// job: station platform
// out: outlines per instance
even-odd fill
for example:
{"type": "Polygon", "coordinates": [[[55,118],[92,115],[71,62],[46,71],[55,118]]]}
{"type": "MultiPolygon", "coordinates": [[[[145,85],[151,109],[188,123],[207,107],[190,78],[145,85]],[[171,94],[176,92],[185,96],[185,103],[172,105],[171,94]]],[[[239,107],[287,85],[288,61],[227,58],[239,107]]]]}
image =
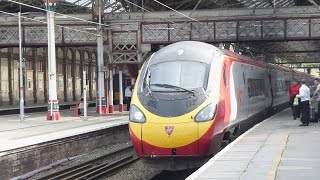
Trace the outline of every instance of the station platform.
{"type": "Polygon", "coordinates": [[[227,180],[231,180],[235,179],[239,180],[296,180],[301,179],[316,180],[320,179],[320,129],[320,124],[316,123],[312,123],[307,126],[298,126],[302,123],[298,120],[293,120],[290,109],[286,109],[256,125],[240,136],[212,158],[203,166],[188,177],[187,180],[202,179],[227,180]]]}
{"type": "MultiPolygon", "coordinates": [[[[47,111],[48,105],[48,103],[40,103],[36,104],[25,105],[23,110],[27,113],[39,112],[43,111],[47,111]]],[[[16,114],[20,112],[20,106],[18,105],[9,105],[7,106],[1,106],[0,109],[0,115],[7,115],[16,114]]],[[[74,106],[80,102],[78,101],[72,101],[70,102],[65,102],[59,103],[59,109],[62,110],[66,109],[70,109],[70,107],[74,106]]],[[[95,106],[95,101],[91,101],[93,100],[89,101],[88,102],[88,106],[91,107],[95,106]]]]}
{"type": "Polygon", "coordinates": [[[0,116],[0,153],[10,150],[23,147],[41,143],[72,136],[107,128],[121,125],[128,124],[128,111],[122,112],[115,112],[111,114],[100,115],[95,112],[95,107],[88,107],[88,116],[86,119],[82,117],[75,117],[75,109],[67,110],[60,110],[60,114],[61,116],[60,120],[46,120],[47,112],[29,113],[25,113],[26,117],[24,121],[21,122],[19,114],[9,115],[4,115],[0,116]]]}

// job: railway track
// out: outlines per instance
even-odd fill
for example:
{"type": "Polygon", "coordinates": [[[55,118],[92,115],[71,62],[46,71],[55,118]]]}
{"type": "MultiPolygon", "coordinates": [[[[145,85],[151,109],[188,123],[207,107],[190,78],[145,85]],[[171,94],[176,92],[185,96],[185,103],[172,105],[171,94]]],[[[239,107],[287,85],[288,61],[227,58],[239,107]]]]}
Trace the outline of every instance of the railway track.
{"type": "Polygon", "coordinates": [[[111,163],[107,163],[103,162],[101,164],[101,161],[105,160],[110,157],[116,155],[123,153],[126,151],[133,150],[133,146],[127,146],[110,153],[109,153],[105,155],[91,160],[60,171],[54,173],[40,178],[39,180],[77,180],[84,179],[88,180],[100,178],[108,175],[115,171],[120,169],[125,166],[130,164],[138,160],[138,158],[133,155],[128,155],[111,163]]]}

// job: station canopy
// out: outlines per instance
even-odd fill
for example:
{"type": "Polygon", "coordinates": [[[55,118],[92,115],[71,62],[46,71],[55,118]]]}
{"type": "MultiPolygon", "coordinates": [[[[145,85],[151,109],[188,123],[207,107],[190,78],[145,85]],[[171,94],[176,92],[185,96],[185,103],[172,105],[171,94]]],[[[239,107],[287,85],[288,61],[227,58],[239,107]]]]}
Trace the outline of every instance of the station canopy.
{"type": "MultiPolygon", "coordinates": [[[[161,11],[168,11],[169,9],[157,2],[160,2],[178,11],[185,10],[216,9],[222,9],[245,8],[253,9],[262,8],[274,8],[300,6],[317,6],[320,13],[320,0],[157,0],[136,0],[104,0],[104,13],[125,12],[137,12],[141,11],[140,6],[152,12],[161,11]]],[[[318,63],[320,69],[320,60],[318,60],[320,48],[320,43],[315,40],[311,41],[300,41],[278,42],[255,42],[241,43],[239,47],[249,52],[250,55],[255,56],[261,55],[266,56],[276,56],[276,60],[275,63],[284,64],[288,64],[292,67],[296,65],[297,66],[304,66],[304,61],[310,64],[318,63]]],[[[93,5],[99,1],[97,0],[58,0],[55,11],[66,14],[83,13],[93,13],[93,5]]],[[[20,11],[23,12],[44,13],[40,11],[33,8],[20,5],[5,0],[0,2],[0,10],[15,13],[20,11]]],[[[14,1],[20,2],[34,6],[44,8],[46,4],[41,0],[11,0],[14,1]]]]}
{"type": "MultiPolygon", "coordinates": [[[[316,5],[320,4],[320,0],[157,0],[160,2],[176,10],[187,10],[206,9],[247,8],[261,8],[282,7],[299,6],[316,5]]],[[[145,8],[151,11],[167,11],[168,9],[160,4],[153,0],[105,0],[105,12],[134,12],[142,10],[136,6],[132,5],[132,3],[145,8]]],[[[62,13],[88,13],[92,12],[92,4],[99,0],[54,0],[57,1],[56,6],[56,11],[62,13]]],[[[9,1],[4,0],[0,2],[0,10],[10,12],[17,12],[21,9],[22,12],[31,12],[40,11],[35,9],[28,7],[18,5],[9,1]]],[[[45,4],[43,0],[12,0],[14,1],[23,3],[38,7],[44,8],[45,4]]]]}

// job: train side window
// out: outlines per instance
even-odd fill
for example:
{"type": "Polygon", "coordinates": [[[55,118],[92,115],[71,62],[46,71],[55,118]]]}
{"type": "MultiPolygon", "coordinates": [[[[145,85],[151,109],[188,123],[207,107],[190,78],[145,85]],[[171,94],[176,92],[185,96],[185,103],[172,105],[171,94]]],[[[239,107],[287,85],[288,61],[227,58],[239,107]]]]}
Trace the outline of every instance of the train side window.
{"type": "Polygon", "coordinates": [[[246,85],[245,80],[245,75],[243,71],[243,79],[244,85],[246,85]]]}
{"type": "Polygon", "coordinates": [[[291,83],[290,81],[286,80],[285,83],[285,91],[287,91],[291,83]]]}
{"type": "Polygon", "coordinates": [[[253,79],[249,78],[247,82],[248,82],[248,95],[250,99],[250,97],[263,96],[264,94],[264,80],[262,79],[253,79]]]}
{"type": "Polygon", "coordinates": [[[227,77],[226,72],[227,74],[226,70],[226,66],[224,63],[223,72],[223,78],[225,87],[227,87],[227,77]]]}

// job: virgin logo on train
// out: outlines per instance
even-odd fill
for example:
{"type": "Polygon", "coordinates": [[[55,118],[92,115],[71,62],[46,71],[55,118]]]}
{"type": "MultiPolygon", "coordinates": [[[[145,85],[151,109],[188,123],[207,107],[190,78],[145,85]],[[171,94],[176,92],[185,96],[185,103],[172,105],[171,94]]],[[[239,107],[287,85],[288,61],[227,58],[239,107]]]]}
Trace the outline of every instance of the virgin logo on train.
{"type": "Polygon", "coordinates": [[[172,133],[174,129],[174,126],[165,126],[165,129],[166,133],[170,136],[172,133]]]}

